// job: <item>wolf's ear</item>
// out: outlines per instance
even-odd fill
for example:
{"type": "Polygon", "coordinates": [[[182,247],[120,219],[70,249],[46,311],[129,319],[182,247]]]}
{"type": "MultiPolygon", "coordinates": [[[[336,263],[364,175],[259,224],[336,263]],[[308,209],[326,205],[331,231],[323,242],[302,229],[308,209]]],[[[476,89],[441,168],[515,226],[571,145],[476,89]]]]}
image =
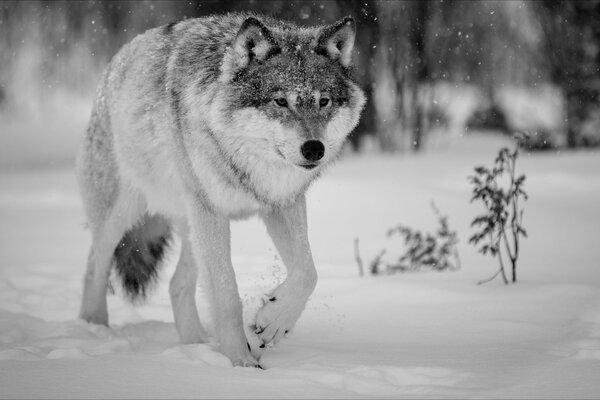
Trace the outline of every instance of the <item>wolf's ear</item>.
{"type": "Polygon", "coordinates": [[[278,44],[269,30],[264,24],[254,17],[248,17],[242,24],[233,43],[234,59],[235,69],[241,69],[247,67],[253,59],[263,61],[280,51],[278,44]]]}
{"type": "Polygon", "coordinates": [[[351,64],[351,59],[356,33],[355,20],[351,17],[346,17],[334,24],[324,28],[319,35],[317,42],[316,52],[327,56],[333,60],[339,60],[343,67],[347,67],[351,64]]]}

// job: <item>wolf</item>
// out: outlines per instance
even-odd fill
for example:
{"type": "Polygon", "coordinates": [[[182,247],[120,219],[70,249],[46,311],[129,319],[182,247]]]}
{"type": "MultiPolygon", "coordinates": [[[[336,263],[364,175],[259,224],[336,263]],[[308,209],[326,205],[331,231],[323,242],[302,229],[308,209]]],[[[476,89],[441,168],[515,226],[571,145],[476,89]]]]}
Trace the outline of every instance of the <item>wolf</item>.
{"type": "Polygon", "coordinates": [[[235,13],[185,20],[148,30],[120,49],[107,66],[96,93],[89,125],[76,163],[77,178],[92,239],[85,276],[80,318],[92,323],[108,325],[106,296],[112,269],[131,299],[143,299],[158,276],[158,267],[175,234],[181,239],[181,251],[169,290],[176,328],[182,343],[204,343],[210,339],[199,318],[195,301],[195,291],[200,270],[210,289],[208,295],[219,349],[235,366],[259,366],[259,350],[250,348],[242,318],[242,307],[230,254],[230,220],[260,216],[287,270],[286,279],[269,296],[256,316],[253,333],[258,337],[259,348],[276,343],[293,328],[318,280],[307,235],[306,189],[336,159],[349,133],[356,127],[366,98],[352,76],[352,55],[356,33],[355,20],[348,16],[331,25],[308,27],[252,13],[235,13]]]}

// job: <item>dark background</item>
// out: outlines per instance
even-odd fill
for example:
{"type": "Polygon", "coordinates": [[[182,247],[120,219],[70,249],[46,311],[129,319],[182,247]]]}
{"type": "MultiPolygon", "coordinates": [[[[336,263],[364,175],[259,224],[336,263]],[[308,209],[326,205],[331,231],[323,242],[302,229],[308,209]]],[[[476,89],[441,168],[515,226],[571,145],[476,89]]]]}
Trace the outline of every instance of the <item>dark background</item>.
{"type": "Polygon", "coordinates": [[[600,88],[600,0],[571,1],[309,1],[255,0],[233,1],[204,0],[184,1],[5,1],[0,4],[0,124],[0,165],[14,168],[24,164],[69,161],[84,127],[99,74],[118,48],[146,29],[181,19],[234,11],[250,10],[309,25],[331,23],[346,15],[353,15],[359,24],[355,56],[356,76],[370,99],[360,125],[351,137],[352,148],[359,151],[402,152],[423,150],[437,137],[463,135],[475,130],[506,134],[522,131],[531,136],[524,146],[531,150],[549,150],[598,146],[600,142],[600,113],[598,104],[600,88]],[[15,157],[9,148],[23,150],[22,157],[15,157]]]}

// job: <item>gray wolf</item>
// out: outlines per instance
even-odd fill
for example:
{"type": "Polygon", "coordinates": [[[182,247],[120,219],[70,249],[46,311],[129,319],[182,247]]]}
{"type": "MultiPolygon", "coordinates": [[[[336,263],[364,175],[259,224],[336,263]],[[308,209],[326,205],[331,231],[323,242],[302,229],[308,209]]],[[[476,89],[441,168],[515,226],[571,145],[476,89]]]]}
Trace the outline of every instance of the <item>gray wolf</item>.
{"type": "Polygon", "coordinates": [[[337,156],[347,136],[356,125],[366,98],[350,75],[355,31],[354,19],[348,17],[330,26],[304,27],[255,14],[230,14],[187,20],[152,29],[136,37],[113,57],[104,74],[95,97],[91,118],[76,165],[77,177],[92,238],[85,277],[80,317],[89,322],[108,325],[106,295],[112,268],[131,299],[142,298],[157,277],[157,268],[174,234],[181,238],[181,253],[169,287],[176,328],[183,343],[205,343],[209,338],[199,319],[194,297],[199,268],[208,279],[209,297],[219,349],[237,366],[259,366],[257,356],[261,350],[250,348],[242,322],[242,307],[230,255],[230,220],[256,215],[261,217],[288,271],[284,282],[268,295],[268,300],[257,313],[254,330],[262,346],[277,343],[294,325],[316,285],[317,277],[308,240],[305,194],[308,187],[337,156]]]}

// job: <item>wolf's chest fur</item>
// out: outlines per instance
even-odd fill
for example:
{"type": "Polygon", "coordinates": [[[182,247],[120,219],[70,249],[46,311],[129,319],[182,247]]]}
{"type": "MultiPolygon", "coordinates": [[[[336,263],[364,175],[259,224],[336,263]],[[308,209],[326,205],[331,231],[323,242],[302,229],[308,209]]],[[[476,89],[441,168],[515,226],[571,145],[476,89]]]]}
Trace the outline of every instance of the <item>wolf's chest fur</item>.
{"type": "Polygon", "coordinates": [[[287,165],[283,162],[273,158],[255,156],[250,158],[243,152],[235,153],[235,146],[228,144],[229,149],[234,149],[232,153],[224,153],[218,150],[218,144],[198,149],[198,156],[191,158],[194,171],[204,171],[201,175],[196,175],[198,182],[210,204],[220,213],[231,218],[240,218],[275,207],[285,206],[295,201],[299,195],[303,193],[312,179],[303,171],[287,165]]]}
{"type": "Polygon", "coordinates": [[[220,214],[234,219],[247,217],[260,211],[265,211],[275,206],[284,206],[292,202],[303,193],[310,181],[306,174],[273,159],[246,159],[243,164],[235,161],[235,157],[220,154],[213,146],[198,147],[190,158],[192,170],[203,172],[191,174],[192,182],[183,181],[177,165],[173,164],[172,149],[157,143],[144,151],[144,157],[130,158],[133,150],[126,148],[117,152],[123,171],[123,178],[128,181],[128,186],[144,194],[149,212],[165,213],[172,216],[185,216],[184,200],[178,195],[190,191],[190,186],[198,188],[202,200],[220,214]],[[215,161],[215,156],[221,157],[215,161]]]}
{"type": "MultiPolygon", "coordinates": [[[[246,143],[243,149],[237,149],[235,143],[217,142],[199,128],[186,135],[185,155],[168,139],[168,135],[161,135],[153,131],[145,133],[146,141],[133,141],[129,139],[130,132],[135,132],[128,117],[123,115],[123,121],[114,118],[124,128],[122,134],[116,136],[115,153],[129,187],[144,194],[149,212],[165,213],[172,216],[184,216],[186,212],[181,194],[196,189],[202,200],[220,214],[232,218],[243,218],[279,206],[284,206],[296,200],[297,196],[302,194],[315,177],[274,157],[249,156],[247,152],[253,149],[246,143]],[[188,174],[182,172],[181,158],[189,159],[188,174]],[[191,181],[185,181],[184,176],[190,177],[191,181]]],[[[163,131],[168,131],[168,127],[162,127],[159,120],[147,125],[163,131]]],[[[115,111],[115,117],[119,117],[122,113],[115,111]]],[[[177,131],[170,135],[179,135],[177,131]]]]}

